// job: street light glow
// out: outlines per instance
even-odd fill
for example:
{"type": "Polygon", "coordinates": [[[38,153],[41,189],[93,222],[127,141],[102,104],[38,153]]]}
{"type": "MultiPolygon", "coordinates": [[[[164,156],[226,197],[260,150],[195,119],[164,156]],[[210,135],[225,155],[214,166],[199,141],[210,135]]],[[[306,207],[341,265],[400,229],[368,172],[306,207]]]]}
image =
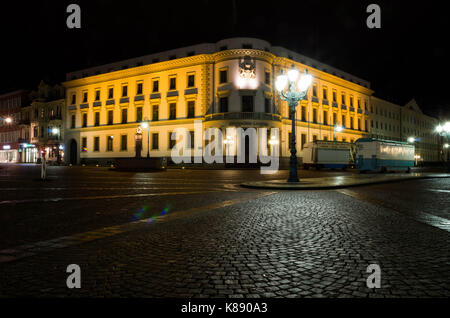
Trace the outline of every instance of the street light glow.
{"type": "Polygon", "coordinates": [[[275,145],[279,144],[279,140],[275,137],[277,136],[271,136],[270,141],[269,139],[269,144],[271,145],[275,145]]]}
{"type": "Polygon", "coordinates": [[[450,147],[450,146],[447,142],[445,145],[444,143],[444,148],[446,149],[450,147]]]}
{"type": "Polygon", "coordinates": [[[278,76],[275,84],[276,86],[277,91],[283,91],[287,84],[288,79],[286,75],[283,74],[278,76]]]}
{"type": "Polygon", "coordinates": [[[310,74],[306,73],[302,75],[298,83],[298,89],[302,92],[306,91],[308,89],[312,82],[312,77],[310,74]]]}
{"type": "Polygon", "coordinates": [[[410,143],[414,143],[416,139],[414,138],[416,137],[410,137],[406,140],[410,143]]]}
{"type": "Polygon", "coordinates": [[[297,79],[299,74],[298,70],[295,69],[293,65],[292,67],[288,72],[288,77],[291,82],[295,82],[297,79]]]}
{"type": "Polygon", "coordinates": [[[147,122],[142,122],[140,126],[144,129],[147,129],[149,126],[147,122]]]}
{"type": "Polygon", "coordinates": [[[54,135],[58,134],[59,131],[58,128],[54,128],[53,127],[52,132],[54,135]]]}
{"type": "Polygon", "coordinates": [[[442,128],[443,128],[443,131],[447,132],[445,133],[450,133],[450,122],[446,122],[442,128]]]}
{"type": "Polygon", "coordinates": [[[12,123],[12,118],[11,117],[8,117],[5,119],[6,123],[10,124],[8,123],[12,123]]]}
{"type": "Polygon", "coordinates": [[[337,132],[342,132],[343,131],[343,127],[339,125],[337,125],[335,129],[337,132]]]}

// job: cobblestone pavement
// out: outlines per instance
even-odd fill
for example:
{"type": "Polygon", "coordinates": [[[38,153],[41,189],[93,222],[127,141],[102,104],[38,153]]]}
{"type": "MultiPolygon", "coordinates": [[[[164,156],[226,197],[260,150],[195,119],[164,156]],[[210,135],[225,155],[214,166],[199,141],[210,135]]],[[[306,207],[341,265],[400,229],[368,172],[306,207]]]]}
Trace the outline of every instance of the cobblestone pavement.
{"type": "MultiPolygon", "coordinates": [[[[49,167],[50,180],[44,183],[34,180],[36,167],[9,166],[0,170],[0,296],[193,297],[450,297],[450,234],[432,222],[450,220],[449,197],[450,179],[420,180],[352,188],[350,193],[341,190],[313,191],[268,191],[243,189],[238,186],[243,180],[281,179],[287,175],[285,171],[272,176],[261,176],[258,171],[234,170],[225,171],[175,170],[157,174],[112,172],[102,168],[49,167]],[[66,286],[68,264],[78,264],[81,268],[82,288],[69,290],[66,286]],[[381,289],[366,288],[368,264],[378,264],[381,268],[381,289]],[[8,261],[7,256],[16,255],[11,249],[20,247],[23,252],[28,244],[29,254],[8,261]]],[[[303,177],[346,173],[302,171],[303,177]]]]}

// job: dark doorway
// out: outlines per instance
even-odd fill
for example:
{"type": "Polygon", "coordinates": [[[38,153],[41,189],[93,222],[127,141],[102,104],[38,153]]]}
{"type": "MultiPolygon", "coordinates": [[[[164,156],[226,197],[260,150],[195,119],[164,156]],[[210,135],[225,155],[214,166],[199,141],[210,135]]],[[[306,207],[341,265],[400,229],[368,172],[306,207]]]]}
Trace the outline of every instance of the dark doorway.
{"type": "Polygon", "coordinates": [[[77,143],[73,138],[70,143],[70,155],[69,160],[70,164],[74,164],[73,165],[77,164],[77,149],[78,151],[77,144],[77,143]]]}

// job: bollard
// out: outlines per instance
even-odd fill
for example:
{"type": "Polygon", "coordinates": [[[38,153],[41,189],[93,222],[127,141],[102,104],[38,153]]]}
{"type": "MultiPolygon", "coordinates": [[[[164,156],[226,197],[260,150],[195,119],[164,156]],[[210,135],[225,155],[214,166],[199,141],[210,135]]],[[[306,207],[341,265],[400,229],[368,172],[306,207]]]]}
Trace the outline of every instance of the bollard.
{"type": "Polygon", "coordinates": [[[42,157],[41,164],[41,178],[42,180],[46,180],[46,171],[47,167],[45,156],[43,159],[42,157]]]}

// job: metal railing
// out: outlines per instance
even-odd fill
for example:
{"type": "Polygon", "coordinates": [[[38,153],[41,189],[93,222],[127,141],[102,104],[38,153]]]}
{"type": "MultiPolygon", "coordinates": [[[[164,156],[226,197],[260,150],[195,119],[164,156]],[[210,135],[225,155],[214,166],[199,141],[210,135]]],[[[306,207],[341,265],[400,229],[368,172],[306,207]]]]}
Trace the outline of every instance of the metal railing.
{"type": "Polygon", "coordinates": [[[224,120],[264,120],[281,121],[281,116],[277,114],[270,113],[254,112],[228,112],[224,113],[220,113],[210,114],[205,116],[205,121],[224,120]]]}

